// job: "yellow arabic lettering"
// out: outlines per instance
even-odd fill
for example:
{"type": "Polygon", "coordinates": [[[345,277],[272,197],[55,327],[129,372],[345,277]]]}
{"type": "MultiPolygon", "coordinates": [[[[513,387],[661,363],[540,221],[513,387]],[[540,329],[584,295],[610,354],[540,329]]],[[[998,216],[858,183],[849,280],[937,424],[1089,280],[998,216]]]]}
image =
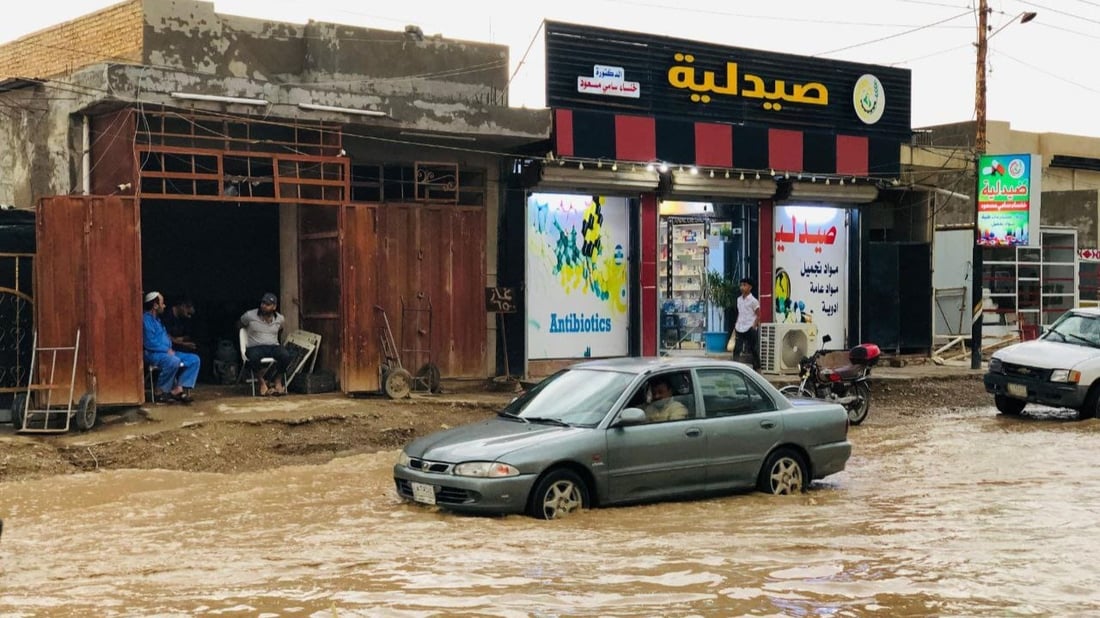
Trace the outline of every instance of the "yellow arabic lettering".
{"type": "Polygon", "coordinates": [[[822,83],[816,82],[812,82],[807,84],[794,86],[794,97],[792,101],[809,104],[828,105],[828,93],[827,89],[822,83]],[[815,90],[815,95],[811,98],[808,93],[815,90]]]}
{"type": "Polygon", "coordinates": [[[742,96],[748,98],[764,98],[765,94],[763,79],[756,75],[746,74],[743,79],[754,87],[750,90],[742,89],[742,96]]]}

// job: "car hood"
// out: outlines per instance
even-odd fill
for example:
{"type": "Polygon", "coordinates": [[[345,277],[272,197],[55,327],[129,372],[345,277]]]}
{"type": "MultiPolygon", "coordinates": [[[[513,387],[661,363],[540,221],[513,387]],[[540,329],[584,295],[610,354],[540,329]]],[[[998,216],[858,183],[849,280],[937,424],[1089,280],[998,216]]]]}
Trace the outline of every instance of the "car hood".
{"type": "Polygon", "coordinates": [[[443,462],[456,463],[467,461],[494,461],[507,454],[532,445],[542,445],[585,429],[498,419],[492,419],[486,421],[437,432],[413,441],[405,448],[405,452],[411,457],[443,462]]]}
{"type": "Polygon", "coordinates": [[[1035,340],[1016,344],[994,353],[994,357],[1004,362],[1040,368],[1053,369],[1065,369],[1072,368],[1082,362],[1100,357],[1100,349],[1087,346],[1044,340],[1035,340]]]}

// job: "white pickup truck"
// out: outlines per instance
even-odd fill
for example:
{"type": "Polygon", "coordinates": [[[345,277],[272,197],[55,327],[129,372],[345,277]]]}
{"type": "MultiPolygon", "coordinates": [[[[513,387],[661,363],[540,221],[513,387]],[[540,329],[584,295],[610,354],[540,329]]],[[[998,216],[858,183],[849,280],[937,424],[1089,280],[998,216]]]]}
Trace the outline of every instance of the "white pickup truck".
{"type": "Polygon", "coordinates": [[[993,353],[984,381],[986,391],[994,395],[995,405],[1000,413],[1007,415],[1019,415],[1028,402],[1077,410],[1079,419],[1096,418],[1100,405],[1100,309],[1089,308],[1069,310],[1046,330],[1039,339],[1013,345],[993,353]]]}

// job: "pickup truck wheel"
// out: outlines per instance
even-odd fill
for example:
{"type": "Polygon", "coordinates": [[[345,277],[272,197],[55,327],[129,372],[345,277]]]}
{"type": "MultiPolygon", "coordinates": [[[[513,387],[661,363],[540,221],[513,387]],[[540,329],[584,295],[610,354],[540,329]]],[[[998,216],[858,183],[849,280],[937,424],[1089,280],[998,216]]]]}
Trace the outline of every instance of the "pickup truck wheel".
{"type": "Polygon", "coordinates": [[[1016,399],[1001,395],[995,395],[994,399],[995,405],[999,413],[1010,416],[1019,416],[1027,403],[1021,399],[1016,399]]]}
{"type": "Polygon", "coordinates": [[[1100,385],[1093,385],[1083,405],[1078,411],[1078,419],[1082,420],[1096,418],[1100,404],[1100,385]]]}

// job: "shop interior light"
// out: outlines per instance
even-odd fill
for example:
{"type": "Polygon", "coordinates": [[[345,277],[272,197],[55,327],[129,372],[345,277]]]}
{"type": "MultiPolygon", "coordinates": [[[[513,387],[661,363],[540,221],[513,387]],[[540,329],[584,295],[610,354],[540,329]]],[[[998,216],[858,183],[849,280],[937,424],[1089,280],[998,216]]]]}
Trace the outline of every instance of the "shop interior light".
{"type": "Polygon", "coordinates": [[[172,92],[170,96],[177,99],[227,103],[256,106],[267,106],[271,103],[265,99],[253,98],[236,97],[217,95],[209,95],[196,93],[172,92]]]}
{"type": "Polygon", "coordinates": [[[759,172],[757,172],[755,176],[756,181],[757,180],[760,180],[761,176],[759,172]]]}
{"type": "Polygon", "coordinates": [[[666,173],[669,171],[669,167],[666,163],[662,162],[659,166],[658,168],[661,173],[666,173]]]}
{"type": "Polygon", "coordinates": [[[714,178],[715,176],[715,172],[712,168],[709,172],[709,176],[710,178],[714,178]]]}
{"type": "Polygon", "coordinates": [[[826,186],[830,185],[830,179],[828,178],[825,179],[825,184],[826,186]]]}
{"type": "Polygon", "coordinates": [[[697,175],[698,173],[698,168],[694,166],[692,166],[689,171],[693,175],[697,175]]]}
{"type": "Polygon", "coordinates": [[[585,170],[583,161],[582,161],[578,163],[578,170],[585,170]]]}
{"type": "Polygon", "coordinates": [[[724,178],[729,179],[730,177],[730,172],[727,168],[724,173],[724,178]]]}
{"type": "Polygon", "coordinates": [[[742,171],[740,174],[740,180],[743,181],[745,180],[745,173],[742,171]]]}
{"type": "Polygon", "coordinates": [[[385,117],[389,115],[385,112],[376,110],[324,105],[311,103],[299,102],[298,107],[305,110],[341,113],[374,117],[385,117]]]}
{"type": "Polygon", "coordinates": [[[611,171],[618,171],[618,167],[617,162],[613,162],[611,166],[611,171]]]}
{"type": "Polygon", "coordinates": [[[656,170],[656,166],[652,163],[648,163],[645,168],[647,172],[652,172],[656,170]]]}

